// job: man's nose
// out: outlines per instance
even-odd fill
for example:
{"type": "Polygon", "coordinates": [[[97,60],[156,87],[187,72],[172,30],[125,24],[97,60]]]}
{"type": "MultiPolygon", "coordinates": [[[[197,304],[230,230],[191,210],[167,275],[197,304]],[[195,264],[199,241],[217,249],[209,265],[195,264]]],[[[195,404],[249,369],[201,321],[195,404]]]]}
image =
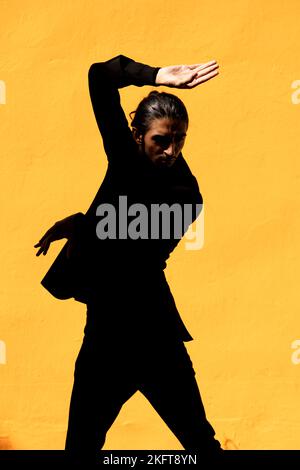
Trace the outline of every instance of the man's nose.
{"type": "Polygon", "coordinates": [[[168,156],[173,156],[175,153],[175,143],[173,142],[171,142],[167,149],[164,150],[164,153],[168,156]]]}

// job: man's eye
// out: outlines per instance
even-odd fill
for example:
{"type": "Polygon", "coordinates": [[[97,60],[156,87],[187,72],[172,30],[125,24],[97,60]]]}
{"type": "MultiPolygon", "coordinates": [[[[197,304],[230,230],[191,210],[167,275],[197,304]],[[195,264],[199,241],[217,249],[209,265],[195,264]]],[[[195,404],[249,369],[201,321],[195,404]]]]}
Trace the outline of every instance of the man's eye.
{"type": "Polygon", "coordinates": [[[161,145],[165,145],[168,144],[168,139],[164,137],[160,136],[156,136],[155,138],[154,136],[154,139],[157,143],[161,145]]]}
{"type": "MultiPolygon", "coordinates": [[[[172,140],[168,137],[160,136],[154,136],[153,138],[155,142],[159,145],[164,146],[169,146],[172,140]]],[[[179,135],[174,138],[175,143],[177,144],[181,142],[185,139],[185,135],[181,136],[179,135]]]]}

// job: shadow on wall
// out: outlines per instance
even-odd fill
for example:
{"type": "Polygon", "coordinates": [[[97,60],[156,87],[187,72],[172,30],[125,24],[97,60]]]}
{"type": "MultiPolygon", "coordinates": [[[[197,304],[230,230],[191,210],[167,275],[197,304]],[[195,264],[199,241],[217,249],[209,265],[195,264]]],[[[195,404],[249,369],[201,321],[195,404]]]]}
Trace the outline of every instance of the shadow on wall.
{"type": "Polygon", "coordinates": [[[239,448],[237,444],[231,439],[227,438],[225,438],[222,447],[225,450],[239,450],[239,448]]]}
{"type": "Polygon", "coordinates": [[[13,448],[10,440],[8,436],[0,436],[0,450],[13,450],[13,448]]]}

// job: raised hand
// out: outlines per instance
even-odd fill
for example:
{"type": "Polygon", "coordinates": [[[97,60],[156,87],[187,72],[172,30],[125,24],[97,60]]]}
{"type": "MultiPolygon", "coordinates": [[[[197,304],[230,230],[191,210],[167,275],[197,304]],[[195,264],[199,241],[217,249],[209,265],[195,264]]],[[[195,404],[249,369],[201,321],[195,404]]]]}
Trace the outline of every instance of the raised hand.
{"type": "Polygon", "coordinates": [[[200,64],[184,65],[176,65],[164,67],[160,68],[157,74],[155,83],[158,85],[162,85],[177,88],[190,89],[195,87],[216,76],[219,72],[219,67],[218,63],[214,60],[204,63],[200,64]]]}

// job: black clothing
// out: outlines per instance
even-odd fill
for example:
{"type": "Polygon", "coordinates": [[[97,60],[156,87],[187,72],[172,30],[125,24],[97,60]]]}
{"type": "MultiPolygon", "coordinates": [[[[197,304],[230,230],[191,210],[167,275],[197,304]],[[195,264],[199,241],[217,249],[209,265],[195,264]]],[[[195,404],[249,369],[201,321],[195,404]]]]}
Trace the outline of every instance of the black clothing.
{"type": "Polygon", "coordinates": [[[119,413],[124,403],[132,397],[136,391],[140,391],[148,400],[186,450],[219,451],[220,445],[214,438],[215,432],[206,418],[192,363],[183,342],[172,339],[161,341],[154,339],[128,341],[126,335],[116,343],[106,340],[104,331],[95,341],[91,340],[92,331],[85,338],[76,362],[66,445],[66,449],[79,454],[93,455],[104,445],[107,432],[119,413]]]}
{"type": "Polygon", "coordinates": [[[185,448],[219,449],[219,442],[213,439],[214,431],[206,419],[192,364],[183,342],[193,339],[182,322],[164,274],[167,259],[179,240],[174,237],[167,239],[112,239],[98,240],[96,233],[97,218],[96,211],[99,204],[109,203],[115,206],[118,220],[118,197],[127,195],[128,204],[141,203],[148,207],[152,203],[202,204],[202,199],[197,183],[181,153],[173,166],[161,172],[146,156],[139,153],[121,106],[118,89],[130,85],[154,85],[158,68],[139,63],[120,55],[108,61],[94,64],[89,68],[89,87],[92,104],[108,160],[108,166],[105,178],[87,213],[78,220],[78,236],[82,238],[82,257],[83,275],[74,292],[74,298],[87,303],[87,318],[84,341],[76,362],[70,410],[66,449],[79,452],[95,452],[103,446],[107,432],[125,402],[139,389],[146,396],[185,448]]]}
{"type": "MultiPolygon", "coordinates": [[[[128,329],[132,334],[141,335],[153,332],[160,332],[162,336],[176,336],[184,341],[189,341],[193,339],[182,322],[164,274],[167,258],[180,240],[173,237],[169,239],[114,239],[98,240],[96,233],[96,226],[100,219],[96,215],[96,209],[100,204],[109,203],[115,205],[118,222],[118,196],[127,196],[128,206],[134,203],[141,203],[148,207],[153,203],[183,204],[190,203],[195,207],[203,202],[197,183],[181,153],[171,168],[159,169],[145,156],[138,153],[138,147],[133,137],[121,105],[118,89],[130,85],[155,85],[155,78],[159,68],[138,63],[122,55],[105,62],[92,64],[89,70],[89,88],[93,108],[108,160],[108,168],[104,179],[89,209],[84,217],[85,231],[88,235],[88,242],[84,242],[83,256],[87,264],[74,297],[87,303],[96,297],[104,306],[103,311],[115,301],[119,306],[114,309],[113,330],[120,326],[123,332],[124,322],[128,322],[128,329]],[[148,313],[140,314],[148,306],[148,313]]],[[[102,322],[111,321],[103,316],[100,317],[102,322]]],[[[195,208],[192,221],[197,217],[195,208]]]]}

